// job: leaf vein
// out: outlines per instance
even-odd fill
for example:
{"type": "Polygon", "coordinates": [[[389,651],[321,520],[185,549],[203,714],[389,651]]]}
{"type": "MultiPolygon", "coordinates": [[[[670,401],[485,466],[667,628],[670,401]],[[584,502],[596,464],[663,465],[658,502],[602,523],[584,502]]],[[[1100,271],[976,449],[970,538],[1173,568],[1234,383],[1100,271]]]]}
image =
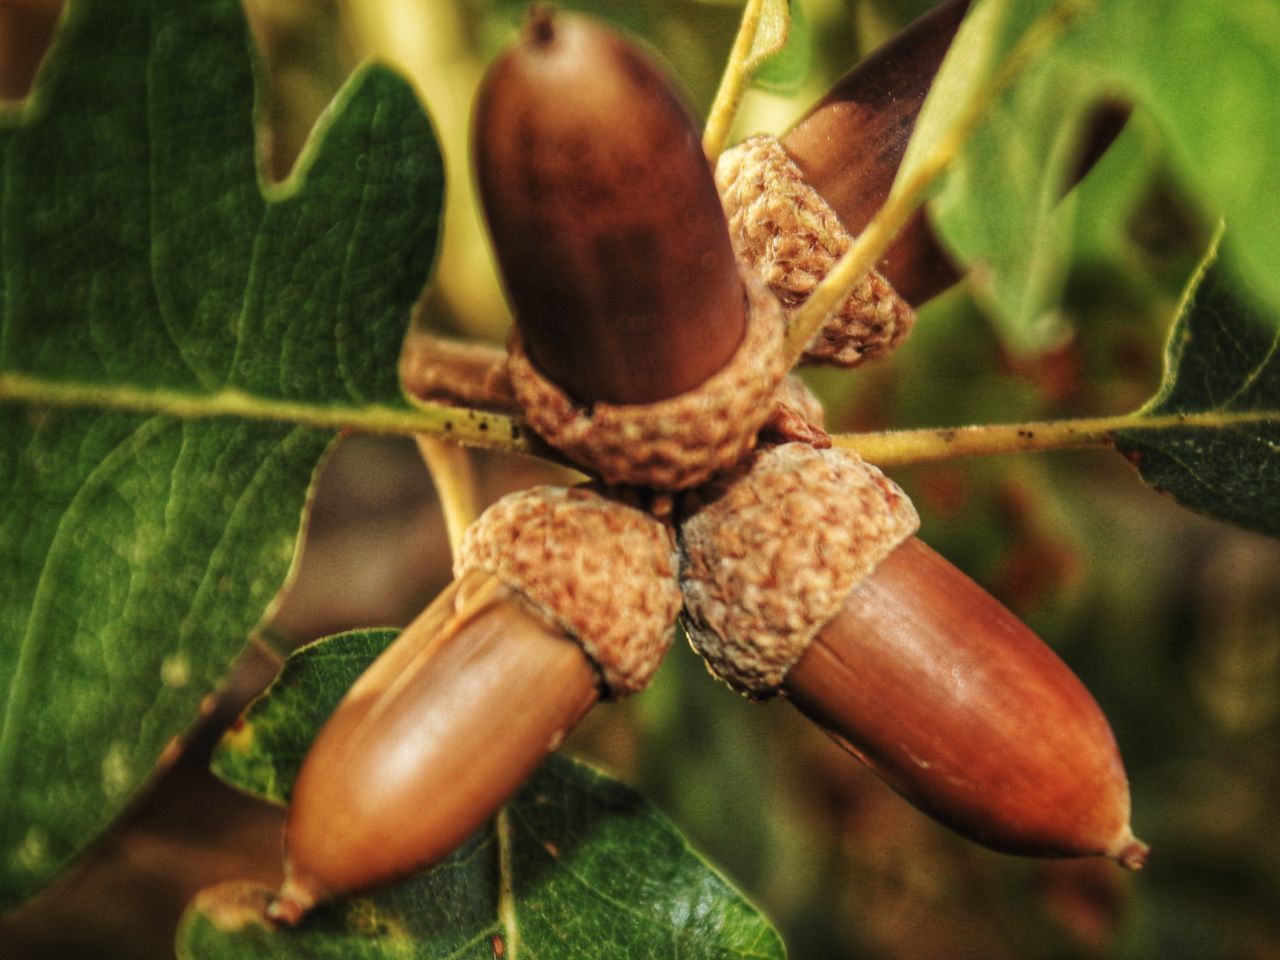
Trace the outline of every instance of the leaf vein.
{"type": "MultiPolygon", "coordinates": [[[[334,305],[335,314],[344,308],[350,269],[356,249],[356,238],[359,234],[368,202],[372,175],[370,171],[374,164],[368,160],[363,166],[363,179],[359,203],[352,221],[350,237],[347,244],[334,305]]],[[[335,316],[331,328],[333,333],[338,372],[349,395],[358,402],[364,398],[349,361],[347,344],[352,338],[344,335],[345,326],[342,317],[335,316]]],[[[367,158],[372,152],[376,127],[383,105],[379,99],[369,119],[365,148],[367,158]]]]}
{"type": "Polygon", "coordinates": [[[59,587],[50,573],[62,550],[75,547],[74,528],[80,523],[87,501],[135,459],[137,452],[173,422],[163,416],[153,416],[124,438],[90,471],[63,512],[47,550],[27,617],[26,628],[19,644],[14,671],[10,681],[4,718],[0,723],[0,782],[12,784],[17,781],[12,766],[19,754],[16,735],[18,727],[17,718],[23,715],[30,684],[22,683],[32,666],[37,640],[41,637],[52,639],[50,632],[39,629],[52,606],[59,587]]]}

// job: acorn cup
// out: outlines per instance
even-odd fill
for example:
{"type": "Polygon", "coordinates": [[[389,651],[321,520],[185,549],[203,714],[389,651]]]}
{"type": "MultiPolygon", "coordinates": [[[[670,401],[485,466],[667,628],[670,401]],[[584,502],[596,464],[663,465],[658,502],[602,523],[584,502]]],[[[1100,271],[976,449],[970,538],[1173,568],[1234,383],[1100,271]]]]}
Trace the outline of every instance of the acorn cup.
{"type": "Polygon", "coordinates": [[[465,534],[455,566],[455,579],[353,685],[313,742],[294,786],[285,827],[286,880],[268,914],[292,925],[317,903],[383,885],[440,861],[483,826],[600,698],[619,698],[644,688],[669,647],[680,602],[671,532],[649,515],[585,488],[538,487],[507,496],[490,507],[465,534]]]}
{"type": "Polygon", "coordinates": [[[543,439],[610,483],[678,490],[695,485],[742,457],[773,410],[772,395],[785,373],[781,308],[755,275],[735,258],[721,204],[692,119],[667,76],[639,49],[597,22],[535,6],[517,43],[493,65],[478,96],[474,127],[474,152],[480,193],[517,328],[510,345],[509,371],[516,397],[532,427],[543,439]]]}
{"type": "Polygon", "coordinates": [[[913,804],[969,838],[994,849],[1038,856],[1107,855],[1131,870],[1143,866],[1149,851],[1131,832],[1128,784],[1112,733],[1099,707],[1068,667],[1022,623],[986,592],[914,536],[919,519],[904,493],[876,469],[848,452],[788,444],[760,451],[736,471],[686,496],[680,528],[685,630],[713,673],[755,699],[782,694],[913,804]]]}

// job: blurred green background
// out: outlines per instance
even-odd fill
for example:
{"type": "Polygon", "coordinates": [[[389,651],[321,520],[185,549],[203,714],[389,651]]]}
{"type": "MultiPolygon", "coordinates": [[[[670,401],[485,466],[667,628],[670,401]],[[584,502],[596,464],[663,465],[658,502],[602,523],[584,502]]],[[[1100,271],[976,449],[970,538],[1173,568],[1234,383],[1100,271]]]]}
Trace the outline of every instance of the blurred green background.
{"type": "MultiPolygon", "coordinates": [[[[713,681],[687,647],[678,647],[645,695],[595,711],[565,747],[644,791],[777,923],[795,960],[834,958],[1280,958],[1280,770],[1280,544],[1194,516],[1147,488],[1120,458],[1107,452],[1060,452],[895,470],[923,514],[922,536],[1029,621],[1083,678],[1111,719],[1131,776],[1135,829],[1156,851],[1147,871],[1133,877],[1102,861],[1038,862],[989,853],[947,832],[909,807],[783,703],[752,706],[713,681]]],[[[271,650],[349,627],[406,623],[448,577],[447,546],[431,486],[411,443],[357,438],[345,442],[322,474],[302,570],[279,613],[270,642],[252,646],[189,748],[121,827],[64,880],[0,925],[6,957],[169,957],[176,917],[196,888],[231,877],[278,880],[280,814],[232,793],[206,774],[208,750],[220,729],[275,671],[271,650]]],[[[1205,226],[1168,186],[1155,136],[1139,114],[1080,190],[1076,257],[1061,310],[1074,334],[1039,356],[1011,355],[960,288],[927,306],[910,341],[892,357],[858,372],[814,371],[807,378],[826,400],[832,431],[1098,415],[1132,410],[1154,391],[1174,301],[1196,257],[1205,226]],[[1092,229],[1090,210],[1126,208],[1123,231],[1092,229]]],[[[273,178],[286,175],[317,116],[354,64],[369,55],[395,62],[413,79],[441,134],[450,177],[444,249],[414,323],[457,335],[500,340],[509,323],[469,184],[467,132],[470,101],[486,62],[514,31],[524,4],[506,0],[245,0],[264,60],[264,164],[273,178]]],[[[783,131],[843,70],[930,5],[922,2],[802,0],[813,73],[794,95],[749,94],[738,132],[783,131]]],[[[700,114],[709,103],[740,12],[733,2],[574,2],[631,30],[668,60],[700,114]]],[[[537,462],[486,455],[475,458],[485,500],[555,474],[537,462]]],[[[15,19],[9,19],[0,57],[18,63],[15,19]]]]}

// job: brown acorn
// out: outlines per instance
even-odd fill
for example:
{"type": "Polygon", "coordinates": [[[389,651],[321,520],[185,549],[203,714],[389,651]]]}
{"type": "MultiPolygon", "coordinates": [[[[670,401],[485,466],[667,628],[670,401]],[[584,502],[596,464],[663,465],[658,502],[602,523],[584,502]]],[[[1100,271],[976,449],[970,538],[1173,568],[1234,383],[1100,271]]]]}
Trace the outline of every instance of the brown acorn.
{"type": "Polygon", "coordinates": [[[505,285],[528,353],[540,370],[580,402],[649,403],[695,388],[727,362],[743,338],[746,322],[744,293],[720,204],[692,117],[661,70],[639,49],[596,21],[535,6],[517,43],[491,67],[476,103],[474,142],[479,188],[505,285]]]}
{"type": "Polygon", "coordinates": [[[518,42],[492,66],[476,102],[474,148],[479,190],[518,330],[509,364],[513,389],[529,423],[550,444],[611,482],[675,489],[695,485],[748,450],[771,409],[770,396],[784,374],[781,310],[751,271],[738,264],[696,126],[668,77],[635,45],[593,20],[534,7],[518,42]]]}
{"type": "Polygon", "coordinates": [[[452,583],[403,633],[354,685],[316,738],[295,784],[286,824],[286,880],[271,915],[293,924],[316,903],[395,880],[445,857],[487,821],[599,698],[599,677],[581,648],[495,576],[473,570],[452,583]]]}
{"type": "Polygon", "coordinates": [[[821,631],[786,676],[783,690],[793,703],[907,799],[942,822],[985,845],[1008,852],[1059,856],[1106,855],[1131,870],[1143,866],[1149,851],[1131,832],[1128,782],[1107,720],[1085,687],[1052,650],[994,598],[918,538],[910,537],[889,554],[847,597],[839,613],[821,631]]]}
{"type": "Polygon", "coordinates": [[[995,849],[1044,856],[1106,855],[1133,869],[1144,864],[1148,850],[1131,833],[1128,785],[1113,736],[1099,706],[1062,661],[1002,605],[913,535],[919,521],[907,497],[879,471],[845,452],[788,444],[760,452],[738,472],[690,496],[680,528],[686,629],[715,674],[757,699],[781,693],[912,803],[968,837],[995,849]]]}
{"type": "Polygon", "coordinates": [[[286,881],[270,912],[275,919],[294,924],[317,903],[387,883],[440,861],[489,820],[600,697],[623,697],[645,686],[669,647],[680,602],[670,532],[647,514],[586,489],[534,488],[498,500],[467,532],[459,551],[455,580],[397,639],[354,684],[318,734],[295,782],[285,827],[286,881]]]}
{"type": "MultiPolygon", "coordinates": [[[[780,140],[766,135],[751,137],[721,155],[716,173],[736,250],[758,270],[789,312],[802,304],[886,202],[909,143],[921,108],[968,7],[968,0],[948,0],[917,20],[840,79],[780,140]]],[[[914,309],[959,281],[960,274],[942,248],[921,209],[905,224],[874,268],[807,345],[804,360],[850,367],[890,352],[907,336],[914,321],[914,309]]],[[[1096,112],[1085,132],[1078,161],[1063,192],[1084,176],[1125,124],[1127,107],[1110,103],[1096,112]]]]}

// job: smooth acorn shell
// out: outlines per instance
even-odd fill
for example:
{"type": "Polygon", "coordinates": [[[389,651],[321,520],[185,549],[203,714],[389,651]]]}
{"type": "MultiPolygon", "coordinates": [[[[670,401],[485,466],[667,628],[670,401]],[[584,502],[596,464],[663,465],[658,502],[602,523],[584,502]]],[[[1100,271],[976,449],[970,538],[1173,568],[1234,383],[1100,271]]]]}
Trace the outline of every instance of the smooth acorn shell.
{"type": "Polygon", "coordinates": [[[315,903],[389,882],[444,858],[488,821],[599,698],[597,672],[578,645],[528,607],[518,594],[488,574],[470,571],[450,586],[418,617],[355,683],[317,736],[294,786],[285,828],[286,882],[272,914],[293,923],[315,903]]]}
{"type": "Polygon", "coordinates": [[[720,202],[693,122],[669,80],[646,55],[614,32],[588,19],[541,10],[532,14],[518,43],[492,66],[475,105],[474,148],[479,187],[502,275],[528,353],[539,370],[579,402],[645,403],[671,397],[697,387],[731,358],[745,331],[744,295],[720,202]]]}
{"type": "Polygon", "coordinates": [[[787,675],[784,688],[792,702],[913,804],[970,838],[998,850],[1044,856],[1106,855],[1135,870],[1145,862],[1148,851],[1131,833],[1128,783],[1113,735],[1096,701],[1060,658],[1006,608],[914,536],[899,546],[850,594],[839,614],[826,626],[787,675]]]}

